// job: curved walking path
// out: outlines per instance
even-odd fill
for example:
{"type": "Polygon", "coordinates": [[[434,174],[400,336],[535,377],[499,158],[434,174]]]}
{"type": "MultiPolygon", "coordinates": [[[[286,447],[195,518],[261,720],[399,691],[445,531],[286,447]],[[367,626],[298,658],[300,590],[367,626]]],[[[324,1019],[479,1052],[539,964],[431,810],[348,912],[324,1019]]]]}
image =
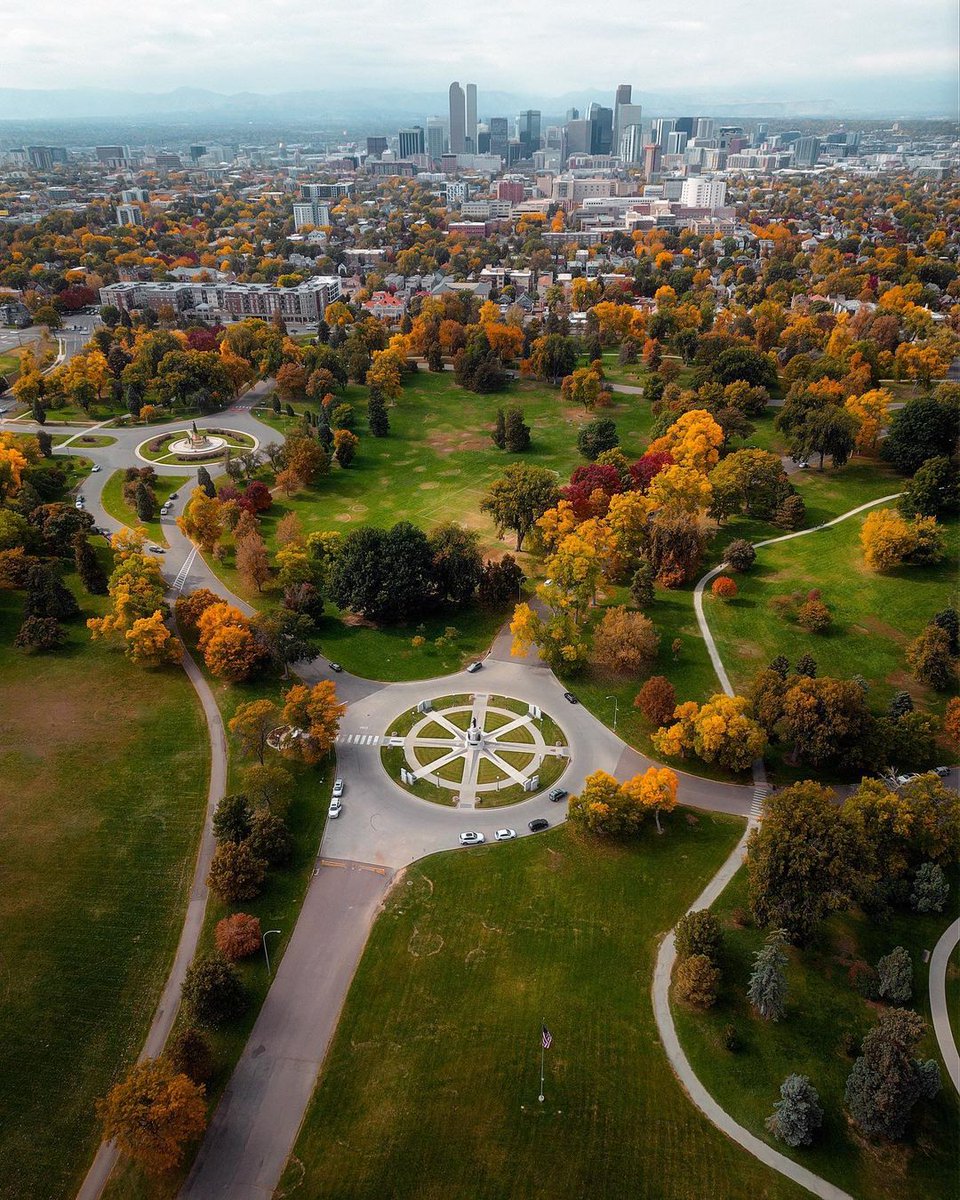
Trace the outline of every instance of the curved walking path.
{"type": "Polygon", "coordinates": [[[950,957],[960,940],[960,917],[944,930],[933,951],[929,967],[929,985],[931,1016],[936,1039],[950,1079],[955,1089],[960,1092],[960,1056],[952,1029],[946,995],[946,973],[950,957]]]}

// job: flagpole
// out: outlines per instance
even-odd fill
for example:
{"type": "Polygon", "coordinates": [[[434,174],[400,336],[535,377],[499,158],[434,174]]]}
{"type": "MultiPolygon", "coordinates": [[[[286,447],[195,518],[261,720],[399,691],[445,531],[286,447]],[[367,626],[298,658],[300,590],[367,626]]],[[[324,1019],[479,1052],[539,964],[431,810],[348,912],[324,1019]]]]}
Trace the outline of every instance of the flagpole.
{"type": "MultiPolygon", "coordinates": [[[[543,1035],[541,1032],[541,1064],[540,1087],[540,1093],[538,1099],[540,1103],[543,1103],[545,1098],[544,1093],[544,1070],[545,1048],[543,1035]]],[[[542,1030],[545,1027],[542,1022],[542,1030]]]]}

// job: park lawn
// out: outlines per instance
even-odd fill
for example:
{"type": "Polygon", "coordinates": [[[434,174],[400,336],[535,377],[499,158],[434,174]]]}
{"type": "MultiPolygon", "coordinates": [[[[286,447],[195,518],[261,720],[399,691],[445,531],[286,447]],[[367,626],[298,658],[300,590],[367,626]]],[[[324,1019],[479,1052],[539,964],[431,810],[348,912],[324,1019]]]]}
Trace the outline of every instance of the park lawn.
{"type": "MultiPolygon", "coordinates": [[[[158,544],[166,546],[167,542],[159,515],[153,520],[146,522],[140,520],[135,510],[124,501],[122,490],[124,479],[124,471],[116,471],[108,479],[103,489],[101,501],[105,510],[118,521],[131,528],[139,526],[145,528],[150,539],[158,544]]],[[[188,476],[157,475],[153,487],[159,506],[173,493],[183,488],[190,481],[188,476]]]]}
{"type": "Polygon", "coordinates": [[[20,367],[20,358],[18,354],[12,353],[0,353],[0,373],[7,381],[9,385],[15,382],[19,375],[20,367]]]}
{"type": "Polygon", "coordinates": [[[732,849],[742,826],[732,818],[675,813],[661,839],[651,830],[630,845],[588,841],[568,826],[502,846],[434,856],[401,873],[370,936],[303,1127],[280,1186],[280,1194],[346,1200],[466,1197],[477,1200],[564,1198],[674,1200],[801,1197],[800,1191],[738,1150],[700,1117],[675,1080],[658,1045],[649,989],[657,943],[732,849]],[[555,1037],[546,1057],[545,1104],[538,1104],[541,1020],[555,1037]]]}
{"type": "MultiPolygon", "coordinates": [[[[22,615],[22,597],[0,590],[0,812],[4,834],[0,846],[0,934],[6,966],[0,1017],[0,1193],[23,1200],[57,1200],[75,1193],[100,1140],[94,1104],[126,1070],[140,1051],[180,934],[205,806],[209,757],[205,725],[192,687],[179,668],[151,671],[131,665],[116,646],[92,642],[81,617],[68,623],[69,641],[57,654],[29,656],[11,646],[22,615]]],[[[77,593],[86,617],[105,611],[105,599],[77,593]]]]}
{"type": "Polygon", "coordinates": [[[54,446],[58,446],[72,438],[71,445],[80,448],[103,448],[116,443],[116,438],[108,435],[90,434],[86,435],[66,434],[62,433],[53,435],[52,441],[54,446]]]}
{"type": "MultiPolygon", "coordinates": [[[[754,1134],[862,1200],[930,1200],[955,1194],[958,1141],[958,1099],[944,1073],[944,1087],[936,1101],[919,1103],[912,1122],[915,1135],[902,1145],[875,1146],[861,1139],[850,1126],[843,1110],[843,1090],[862,1037],[870,1030],[881,1007],[863,1001],[848,981],[849,966],[858,959],[872,964],[899,944],[913,955],[915,987],[912,1006],[929,1020],[926,965],[922,961],[922,950],[931,950],[951,915],[921,916],[900,910],[881,923],[871,923],[859,912],[832,916],[809,950],[789,950],[787,1015],[783,1021],[769,1024],[754,1016],[745,995],[755,951],[762,945],[764,933],[752,926],[747,913],[747,877],[742,868],[713,908],[724,924],[723,983],[719,1003],[705,1014],[675,1002],[674,1015],[681,1042],[700,1080],[723,1107],[754,1134]],[[825,1111],[824,1125],[814,1146],[794,1152],[768,1135],[763,1124],[779,1095],[779,1085],[791,1071],[808,1075],[818,1091],[825,1111]],[[743,1045],[734,1055],[724,1048],[724,1028],[733,1024],[743,1045]],[[847,1034],[854,1038],[852,1057],[841,1043],[847,1034]]],[[[921,1047],[920,1057],[938,1056],[932,1029],[921,1047]]]]}
{"type": "Polygon", "coordinates": [[[821,673],[846,678],[861,674],[870,686],[870,701],[875,710],[883,709],[897,690],[908,690],[922,707],[941,712],[947,698],[914,681],[905,662],[906,647],[936,612],[956,602],[956,566],[959,538],[957,521],[944,524],[948,535],[948,553],[943,563],[933,567],[905,567],[883,573],[872,572],[864,565],[859,537],[867,513],[811,535],[762,548],[751,572],[737,576],[739,596],[726,604],[705,596],[705,612],[736,690],[745,692],[754,673],[782,653],[792,662],[808,650],[820,664],[821,673]],[[818,588],[833,614],[833,627],[824,635],[809,634],[794,623],[776,616],[769,605],[772,597],[818,588]]]}
{"type": "MultiPolygon", "coordinates": [[[[214,953],[216,922],[238,910],[259,917],[263,931],[279,929],[281,935],[268,938],[271,972],[275,975],[295,926],[318,853],[326,819],[336,764],[332,757],[312,767],[285,759],[281,761],[295,777],[294,797],[285,817],[294,841],[293,857],[289,866],[269,868],[262,892],[254,899],[229,905],[210,893],[198,949],[199,955],[214,953]]],[[[211,1117],[246,1043],[270,986],[265,958],[260,954],[236,964],[251,1000],[246,1014],[232,1025],[209,1033],[217,1071],[207,1088],[211,1117]]],[[[135,1164],[121,1159],[105,1192],[105,1200],[173,1200],[187,1174],[200,1143],[191,1145],[179,1169],[159,1179],[148,1175],[135,1164]]],[[[266,698],[279,703],[281,690],[290,686],[295,680],[263,679],[244,684],[229,684],[206,675],[227,724],[239,704],[266,698]]],[[[242,790],[242,769],[256,760],[242,758],[228,732],[229,764],[227,794],[242,790]]],[[[179,1014],[177,1027],[187,1023],[184,1014],[179,1014]]],[[[271,750],[267,755],[278,761],[271,750]]]]}

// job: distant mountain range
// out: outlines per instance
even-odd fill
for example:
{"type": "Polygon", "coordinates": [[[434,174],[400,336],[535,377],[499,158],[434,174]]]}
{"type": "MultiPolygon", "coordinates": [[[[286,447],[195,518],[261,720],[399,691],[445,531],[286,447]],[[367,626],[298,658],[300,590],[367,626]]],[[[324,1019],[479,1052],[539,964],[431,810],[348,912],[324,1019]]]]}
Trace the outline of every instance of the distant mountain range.
{"type": "MultiPolygon", "coordinates": [[[[448,111],[446,90],[354,89],[299,90],[274,93],[242,92],[227,94],[206,89],[185,87],[154,93],[96,88],[42,89],[0,88],[0,121],[124,119],[147,123],[153,120],[200,118],[257,122],[307,118],[335,122],[383,120],[385,128],[448,111]]],[[[771,97],[756,89],[653,92],[634,91],[634,100],[644,106],[644,116],[706,113],[712,116],[764,117],[773,118],[831,116],[894,117],[955,116],[955,99],[949,81],[901,82],[894,80],[844,82],[832,92],[816,92],[803,98],[771,97]]],[[[612,104],[613,86],[583,90],[550,97],[481,89],[478,106],[482,117],[515,114],[523,108],[540,108],[545,118],[560,117],[572,106],[583,110],[591,99],[612,104]]]]}

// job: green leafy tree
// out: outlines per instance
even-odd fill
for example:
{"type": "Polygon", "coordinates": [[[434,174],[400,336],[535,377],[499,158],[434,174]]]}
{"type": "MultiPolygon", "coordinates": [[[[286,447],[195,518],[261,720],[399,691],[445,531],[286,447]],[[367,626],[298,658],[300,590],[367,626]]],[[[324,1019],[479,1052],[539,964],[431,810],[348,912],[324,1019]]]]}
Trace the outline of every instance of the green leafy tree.
{"type": "Polygon", "coordinates": [[[197,1084],[207,1084],[213,1076],[215,1067],[213,1052],[209,1039],[199,1030],[190,1026],[178,1030],[171,1035],[164,1050],[163,1056],[170,1064],[174,1072],[185,1075],[197,1084]]]}
{"type": "Polygon", "coordinates": [[[708,1009],[716,1002],[721,976],[719,968],[708,956],[701,954],[693,954],[683,959],[677,967],[675,977],[675,991],[678,998],[700,1009],[708,1009]]]}
{"type": "Polygon", "coordinates": [[[716,962],[720,955],[723,939],[722,929],[718,918],[706,908],[686,913],[677,923],[675,930],[675,942],[678,956],[684,958],[693,955],[704,955],[710,960],[716,962]]]}
{"type": "Polygon", "coordinates": [[[619,437],[614,422],[608,418],[601,417],[593,419],[581,427],[578,433],[577,442],[578,450],[583,457],[594,462],[604,451],[610,450],[619,445],[619,437]]]}
{"type": "Polygon", "coordinates": [[[266,865],[263,860],[256,857],[247,842],[237,844],[231,841],[222,841],[214,854],[207,879],[208,885],[221,900],[231,903],[251,899],[257,896],[262,888],[266,872],[266,865]]]}
{"type": "Polygon", "coordinates": [[[374,384],[369,388],[368,407],[368,422],[370,433],[375,437],[381,438],[389,435],[389,421],[386,402],[381,389],[374,384]]]}
{"type": "Polygon", "coordinates": [[[252,812],[247,798],[243,793],[225,795],[221,798],[213,815],[212,828],[216,840],[221,843],[241,843],[248,837],[251,828],[252,812]]]}
{"type": "Polygon", "coordinates": [[[505,449],[510,453],[521,453],[529,450],[531,443],[531,428],[523,421],[523,411],[518,407],[511,407],[506,413],[505,440],[505,449]]]}
{"type": "Polygon", "coordinates": [[[923,913],[933,912],[941,913],[946,905],[949,894],[949,883],[943,870],[937,863],[925,862],[917,869],[910,898],[911,905],[916,912],[923,913]]]}
{"type": "Polygon", "coordinates": [[[186,972],[181,994],[182,1002],[187,1013],[194,1022],[203,1028],[217,1029],[242,1015],[248,1007],[248,997],[237,971],[219,955],[208,955],[196,959],[186,972]]]}
{"type": "Polygon", "coordinates": [[[481,504],[481,510],[490,514],[496,526],[498,535],[502,537],[507,529],[517,534],[517,551],[522,550],[524,539],[544,512],[556,503],[558,492],[556,476],[548,469],[515,462],[491,485],[481,504]]]}

